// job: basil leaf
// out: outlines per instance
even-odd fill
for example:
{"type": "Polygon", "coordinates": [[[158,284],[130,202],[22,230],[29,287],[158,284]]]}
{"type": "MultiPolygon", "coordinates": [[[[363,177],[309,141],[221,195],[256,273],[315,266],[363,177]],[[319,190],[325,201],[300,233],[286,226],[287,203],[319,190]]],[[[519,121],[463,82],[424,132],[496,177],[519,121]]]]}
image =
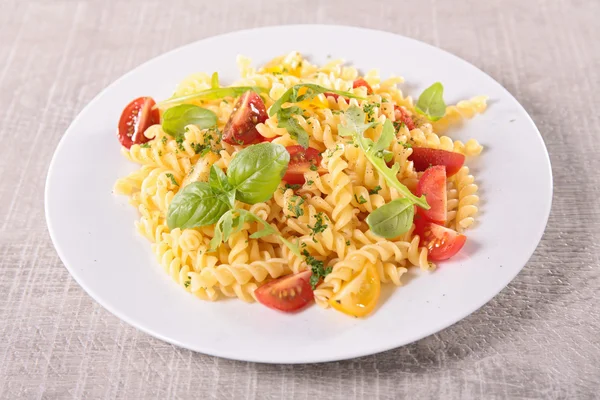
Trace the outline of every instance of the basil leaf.
{"type": "Polygon", "coordinates": [[[436,82],[422,92],[415,106],[417,112],[426,116],[430,121],[437,121],[445,115],[446,109],[446,105],[443,98],[443,86],[440,82],[436,82]]]}
{"type": "Polygon", "coordinates": [[[326,88],[322,86],[314,84],[298,84],[287,90],[271,107],[269,111],[269,116],[273,116],[281,110],[284,103],[294,103],[314,98],[318,95],[324,93],[334,93],[345,97],[365,100],[364,98],[353,94],[353,93],[326,88]],[[301,95],[300,93],[301,89],[305,89],[301,95]]]}
{"type": "Polygon", "coordinates": [[[229,182],[225,173],[217,166],[213,164],[211,167],[209,175],[209,185],[214,189],[218,191],[224,192],[228,192],[233,190],[233,188],[229,182]]]}
{"type": "Polygon", "coordinates": [[[195,125],[202,129],[210,128],[215,126],[217,122],[217,117],[215,113],[209,110],[190,104],[183,104],[167,109],[163,115],[162,127],[165,132],[174,137],[177,138],[183,137],[186,131],[186,126],[191,125],[195,125]]]}
{"type": "Polygon", "coordinates": [[[367,216],[366,221],[372,232],[379,236],[386,238],[394,238],[408,231],[411,227],[413,222],[414,212],[413,202],[407,198],[398,198],[376,209],[367,216]]]}
{"type": "MultiPolygon", "coordinates": [[[[382,150],[375,151],[375,146],[372,140],[364,137],[363,132],[374,124],[372,123],[364,124],[365,114],[361,108],[352,105],[345,113],[346,117],[345,125],[338,125],[338,133],[343,136],[352,136],[355,143],[359,145],[366,157],[377,170],[386,180],[390,186],[395,188],[400,193],[414,204],[426,209],[430,208],[424,196],[417,197],[404,185],[398,181],[397,176],[400,166],[396,163],[392,168],[388,167],[384,158],[385,154],[382,150]]],[[[391,129],[393,130],[393,124],[387,119],[383,127],[382,136],[386,137],[390,134],[386,133],[391,129]]]]}
{"type": "Polygon", "coordinates": [[[213,88],[177,97],[172,97],[157,104],[157,107],[162,107],[168,105],[181,103],[192,100],[215,100],[227,97],[237,97],[250,90],[260,93],[269,91],[265,88],[252,86],[241,86],[239,87],[231,87],[213,88]]]}
{"type": "Polygon", "coordinates": [[[185,229],[204,226],[214,224],[231,207],[227,199],[227,194],[215,192],[207,182],[195,182],[186,186],[174,196],[167,213],[167,224],[170,229],[180,228],[185,229]]]}
{"type": "Polygon", "coordinates": [[[232,160],[228,168],[227,174],[229,182],[237,191],[236,198],[241,201],[248,204],[254,204],[266,201],[270,199],[277,188],[282,178],[286,171],[290,158],[288,151],[282,145],[266,142],[260,144],[252,145],[247,147],[238,153],[232,160]]]}
{"type": "Polygon", "coordinates": [[[292,138],[296,139],[299,144],[305,149],[309,147],[309,136],[305,129],[300,125],[297,119],[296,119],[291,115],[296,114],[302,114],[303,111],[300,107],[294,106],[288,108],[282,109],[277,113],[278,121],[278,127],[286,129],[292,138]]]}

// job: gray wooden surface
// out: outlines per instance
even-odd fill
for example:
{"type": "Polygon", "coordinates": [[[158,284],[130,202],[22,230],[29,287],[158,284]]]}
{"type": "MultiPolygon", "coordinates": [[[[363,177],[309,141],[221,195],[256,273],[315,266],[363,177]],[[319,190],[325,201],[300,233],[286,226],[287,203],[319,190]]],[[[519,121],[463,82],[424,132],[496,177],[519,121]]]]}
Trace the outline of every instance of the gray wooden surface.
{"type": "Polygon", "coordinates": [[[214,1],[153,0],[103,1],[0,0],[0,398],[90,399],[94,398],[337,399],[599,398],[600,392],[600,157],[599,131],[600,121],[600,1],[561,1],[556,0],[462,1],[423,0],[410,3],[397,2],[292,0],[214,1]],[[44,180],[52,152],[72,119],[99,91],[129,69],[176,46],[228,31],[267,25],[311,22],[356,25],[396,32],[441,47],[473,63],[507,87],[532,115],[550,151],[555,183],[553,209],[546,232],[537,251],[519,276],[489,304],[454,326],[411,345],[385,353],[346,362],[299,366],[274,366],[224,360],[182,350],[137,331],[102,309],[72,280],[53,249],[44,221],[43,200],[44,180]]]}

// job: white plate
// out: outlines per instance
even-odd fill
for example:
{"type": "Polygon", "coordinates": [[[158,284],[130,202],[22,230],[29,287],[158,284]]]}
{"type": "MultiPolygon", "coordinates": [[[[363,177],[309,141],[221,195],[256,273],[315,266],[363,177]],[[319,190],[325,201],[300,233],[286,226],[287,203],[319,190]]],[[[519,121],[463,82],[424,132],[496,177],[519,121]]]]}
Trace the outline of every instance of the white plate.
{"type": "Polygon", "coordinates": [[[56,150],[48,173],[45,198],[47,223],[58,254],[73,277],[92,297],[112,313],[134,326],[162,340],[203,353],[234,359],[272,363],[302,363],[331,361],[373,354],[407,344],[448,327],[481,307],[506,286],[529,260],[543,233],[551,207],[552,183],[550,162],[543,140],[528,114],[503,87],[477,68],[450,54],[426,44],[390,33],[340,26],[301,25],[265,28],[236,32],[196,42],[151,60],[122,77],[99,94],[74,120],[56,150]],[[415,275],[403,287],[387,291],[376,312],[367,319],[353,319],[335,311],[312,307],[298,314],[286,315],[259,305],[230,300],[213,303],[201,301],[181,290],[155,261],[148,242],[136,234],[133,223],[138,214],[125,199],[111,194],[116,179],[137,168],[122,157],[115,132],[121,110],[132,99],[146,94],[160,100],[170,96],[176,83],[190,73],[218,71],[224,82],[231,82],[238,77],[235,60],[238,53],[250,56],[256,64],[296,49],[315,63],[324,63],[329,55],[347,60],[361,69],[380,68],[382,76],[396,74],[406,77],[405,92],[414,96],[435,81],[443,82],[448,104],[482,93],[490,97],[489,110],[457,130],[453,136],[462,139],[474,137],[487,148],[480,157],[468,162],[480,188],[482,200],[477,224],[468,234],[467,244],[460,254],[433,273],[411,272],[415,275]]]}

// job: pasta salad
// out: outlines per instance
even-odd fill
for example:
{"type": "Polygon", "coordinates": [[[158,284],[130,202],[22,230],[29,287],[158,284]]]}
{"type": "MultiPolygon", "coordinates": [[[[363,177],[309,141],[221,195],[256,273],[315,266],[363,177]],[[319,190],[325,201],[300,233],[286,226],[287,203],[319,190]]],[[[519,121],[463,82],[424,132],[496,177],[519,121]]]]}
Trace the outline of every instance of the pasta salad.
{"type": "Polygon", "coordinates": [[[182,81],[171,98],[157,102],[150,97],[138,97],[123,109],[117,132],[124,156],[141,167],[115,183],[115,192],[128,196],[131,204],[138,209],[137,231],[152,243],[152,249],[165,271],[185,290],[206,301],[233,296],[248,302],[256,301],[280,311],[293,312],[314,302],[325,308],[330,307],[354,317],[364,317],[373,311],[379,300],[381,284],[402,285],[402,276],[412,267],[431,270],[460,251],[467,239],[463,232],[474,223],[479,200],[477,187],[464,160],[480,154],[483,148],[474,138],[464,143],[443,135],[449,128],[486,110],[486,97],[479,96],[448,107],[443,100],[443,85],[436,81],[414,101],[399,90],[400,77],[382,79],[376,69],[364,74],[338,59],[317,67],[296,52],[275,58],[257,70],[246,57],[238,57],[241,79],[230,86],[221,86],[218,74],[195,73],[182,81]]]}

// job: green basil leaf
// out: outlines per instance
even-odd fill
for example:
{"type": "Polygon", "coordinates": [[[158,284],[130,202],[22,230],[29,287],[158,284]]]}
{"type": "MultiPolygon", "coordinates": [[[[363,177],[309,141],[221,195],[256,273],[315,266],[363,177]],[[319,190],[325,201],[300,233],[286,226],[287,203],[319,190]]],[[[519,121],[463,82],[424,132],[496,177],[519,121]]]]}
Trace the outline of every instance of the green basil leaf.
{"type": "Polygon", "coordinates": [[[286,171],[290,158],[288,151],[282,145],[265,142],[264,143],[248,146],[237,154],[232,160],[228,168],[227,173],[229,183],[237,190],[236,194],[236,198],[241,201],[248,204],[254,204],[267,201],[272,197],[286,171]]]}
{"type": "Polygon", "coordinates": [[[394,238],[408,231],[411,227],[413,222],[414,212],[413,202],[407,198],[398,198],[376,209],[367,216],[366,221],[372,232],[379,236],[386,238],[394,238]]]}
{"type": "Polygon", "coordinates": [[[204,226],[216,223],[223,214],[231,208],[226,194],[215,192],[207,182],[195,182],[186,186],[174,196],[167,213],[167,223],[170,229],[180,228],[185,229],[204,226]]]}
{"type": "Polygon", "coordinates": [[[192,100],[215,100],[227,97],[237,97],[250,90],[260,93],[266,92],[269,90],[261,87],[249,86],[241,86],[239,87],[229,87],[213,88],[189,94],[181,96],[173,97],[158,103],[156,107],[162,107],[168,105],[181,103],[192,100]]]}
{"type": "Polygon", "coordinates": [[[334,93],[346,97],[364,100],[364,98],[353,94],[353,93],[326,88],[322,86],[314,84],[298,84],[287,90],[271,107],[269,111],[269,116],[272,116],[279,112],[282,108],[283,104],[288,103],[294,103],[311,99],[322,93],[334,93]],[[307,89],[301,96],[299,93],[302,88],[307,89]]]}
{"type": "Polygon", "coordinates": [[[177,138],[183,137],[186,131],[186,126],[191,125],[195,125],[202,129],[207,129],[215,126],[217,122],[217,117],[215,113],[209,110],[190,104],[183,104],[167,109],[163,115],[162,127],[165,132],[174,137],[177,138]]]}
{"type": "Polygon", "coordinates": [[[445,115],[446,109],[446,105],[443,98],[443,86],[440,82],[436,82],[426,89],[423,92],[419,97],[415,108],[417,112],[426,116],[430,121],[437,121],[445,115]]]}
{"type": "MultiPolygon", "coordinates": [[[[354,106],[350,106],[346,112],[346,120],[344,125],[338,125],[338,133],[343,136],[352,136],[355,142],[378,172],[384,177],[390,186],[395,188],[400,193],[414,204],[426,209],[430,208],[424,196],[418,197],[413,194],[410,190],[397,179],[397,174],[400,167],[397,163],[391,168],[387,166],[385,159],[385,154],[380,150],[375,152],[373,140],[364,137],[363,132],[370,127],[372,123],[364,124],[365,116],[364,112],[361,108],[354,106]]],[[[383,127],[384,132],[393,129],[393,124],[387,119],[383,127]]]]}
{"type": "Polygon", "coordinates": [[[209,175],[209,185],[216,190],[222,192],[229,192],[233,190],[233,186],[229,182],[225,173],[217,166],[213,164],[211,167],[209,175]]]}
{"type": "Polygon", "coordinates": [[[296,114],[302,114],[303,111],[300,107],[294,106],[288,108],[282,109],[277,113],[278,121],[278,127],[286,129],[292,138],[296,139],[299,144],[305,149],[309,147],[309,136],[305,129],[300,125],[297,119],[296,119],[291,115],[296,114]]]}

